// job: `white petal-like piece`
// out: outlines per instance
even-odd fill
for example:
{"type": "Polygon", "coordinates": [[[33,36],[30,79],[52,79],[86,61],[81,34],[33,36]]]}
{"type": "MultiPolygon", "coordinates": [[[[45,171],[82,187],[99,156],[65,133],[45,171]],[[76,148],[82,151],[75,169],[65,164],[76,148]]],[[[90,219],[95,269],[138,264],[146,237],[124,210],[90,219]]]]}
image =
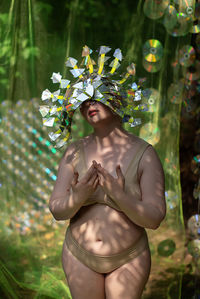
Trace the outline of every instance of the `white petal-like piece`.
{"type": "Polygon", "coordinates": [[[53,92],[53,95],[56,96],[60,95],[60,89],[56,90],[58,91],[53,92]]]}
{"type": "Polygon", "coordinates": [[[42,92],[42,97],[41,98],[43,101],[51,98],[51,92],[47,89],[42,92]]]}
{"type": "Polygon", "coordinates": [[[40,106],[39,110],[43,118],[44,117],[48,114],[48,113],[50,109],[50,107],[48,106],[40,106]]]}
{"type": "Polygon", "coordinates": [[[89,77],[86,81],[86,85],[92,84],[91,83],[91,79],[89,77]]]}
{"type": "Polygon", "coordinates": [[[112,49],[106,46],[101,46],[100,49],[99,54],[105,54],[107,53],[112,49]]]}
{"type": "Polygon", "coordinates": [[[52,132],[48,134],[48,135],[52,141],[54,141],[62,134],[56,134],[52,132]]]}
{"type": "Polygon", "coordinates": [[[43,121],[43,125],[45,126],[52,127],[54,123],[55,118],[54,117],[52,118],[44,118],[43,121]]]}
{"type": "Polygon", "coordinates": [[[93,85],[90,84],[86,87],[85,92],[91,97],[92,97],[94,93],[94,89],[93,85]]]}
{"type": "Polygon", "coordinates": [[[97,90],[95,90],[95,98],[102,98],[103,96],[103,94],[102,94],[97,90]]]}
{"type": "Polygon", "coordinates": [[[86,69],[74,69],[70,70],[70,71],[75,78],[81,75],[85,70],[86,69]]]}
{"type": "Polygon", "coordinates": [[[60,83],[60,88],[67,88],[68,84],[69,86],[70,81],[65,79],[62,79],[60,83]]]}
{"type": "MultiPolygon", "coordinates": [[[[109,60],[110,57],[108,56],[104,56],[104,60],[103,58],[104,63],[108,60],[109,60]]],[[[100,65],[101,57],[99,55],[98,60],[98,65],[100,65]]]]}
{"type": "Polygon", "coordinates": [[[134,101],[138,101],[141,100],[141,90],[137,90],[135,93],[134,101]]]}
{"type": "Polygon", "coordinates": [[[75,110],[76,108],[77,110],[77,106],[78,108],[81,104],[81,102],[80,102],[75,98],[71,98],[69,99],[69,103],[70,103],[74,106],[70,107],[75,110]]]}
{"type": "MultiPolygon", "coordinates": [[[[113,67],[115,63],[115,59],[112,61],[111,62],[109,66],[112,67],[113,67]]],[[[120,65],[121,64],[117,61],[116,65],[116,69],[118,69],[120,65]]]]}
{"type": "Polygon", "coordinates": [[[116,49],[113,55],[114,57],[119,59],[121,62],[122,58],[122,54],[120,49],[118,49],[120,48],[116,49]]]}
{"type": "Polygon", "coordinates": [[[74,105],[78,102],[76,98],[71,97],[69,100],[69,103],[74,105]]]}
{"type": "Polygon", "coordinates": [[[86,95],[87,94],[82,93],[77,97],[77,101],[78,100],[82,102],[88,99],[90,97],[86,95]]]}
{"type": "Polygon", "coordinates": [[[57,112],[57,108],[58,108],[55,104],[50,110],[50,116],[53,115],[57,112]]]}
{"type": "Polygon", "coordinates": [[[65,65],[68,67],[70,67],[74,68],[77,63],[77,60],[71,57],[69,57],[65,63],[65,65]]]}
{"type": "Polygon", "coordinates": [[[62,139],[62,140],[59,141],[55,146],[56,148],[60,148],[67,143],[67,142],[62,139]]]}
{"type": "Polygon", "coordinates": [[[55,83],[60,83],[62,76],[58,71],[58,73],[54,73],[54,71],[51,78],[54,84],[55,83]]]}
{"type": "Polygon", "coordinates": [[[137,84],[134,82],[131,86],[131,87],[133,90],[137,90],[138,88],[137,84]]]}
{"type": "Polygon", "coordinates": [[[134,127],[141,124],[141,119],[139,118],[137,118],[132,121],[134,122],[129,122],[130,126],[133,127],[134,127]]]}
{"type": "Polygon", "coordinates": [[[92,84],[94,88],[95,89],[102,85],[104,83],[100,80],[94,80],[92,84]]]}
{"type": "Polygon", "coordinates": [[[79,82],[75,84],[74,83],[73,88],[79,89],[83,89],[83,82],[79,82]]]}
{"type": "Polygon", "coordinates": [[[60,89],[56,91],[51,95],[53,95],[52,99],[52,103],[53,102],[57,101],[57,96],[61,95],[60,94],[60,89]]]}
{"type": "Polygon", "coordinates": [[[78,89],[74,89],[72,96],[72,98],[76,98],[79,94],[78,89]]]}

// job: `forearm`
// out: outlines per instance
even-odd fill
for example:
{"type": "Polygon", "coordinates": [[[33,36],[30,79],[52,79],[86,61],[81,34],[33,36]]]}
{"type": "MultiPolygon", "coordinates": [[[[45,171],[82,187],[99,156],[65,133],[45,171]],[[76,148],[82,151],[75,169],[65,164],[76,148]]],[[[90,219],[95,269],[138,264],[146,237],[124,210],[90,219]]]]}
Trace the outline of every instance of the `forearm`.
{"type": "Polygon", "coordinates": [[[76,214],[83,204],[85,200],[84,198],[78,198],[73,192],[69,192],[66,196],[60,196],[59,198],[51,199],[49,204],[49,208],[52,214],[56,220],[66,220],[70,219],[76,214]]]}
{"type": "Polygon", "coordinates": [[[160,211],[158,207],[154,206],[151,203],[143,202],[136,193],[133,197],[133,195],[127,194],[121,190],[120,192],[119,190],[114,193],[113,199],[120,208],[127,216],[130,220],[139,226],[146,228],[153,229],[154,229],[158,228],[165,215],[160,211]]]}

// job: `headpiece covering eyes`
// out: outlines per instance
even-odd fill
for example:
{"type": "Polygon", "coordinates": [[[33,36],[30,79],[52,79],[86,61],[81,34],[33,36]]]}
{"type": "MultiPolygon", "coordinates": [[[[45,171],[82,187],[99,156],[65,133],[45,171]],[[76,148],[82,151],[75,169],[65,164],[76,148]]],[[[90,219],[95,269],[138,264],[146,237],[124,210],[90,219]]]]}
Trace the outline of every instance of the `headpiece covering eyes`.
{"type": "Polygon", "coordinates": [[[112,49],[106,46],[100,46],[97,63],[91,58],[92,50],[88,47],[84,45],[82,52],[83,62],[84,68],[80,68],[76,59],[69,57],[65,63],[66,67],[69,67],[72,74],[75,79],[75,83],[63,78],[60,73],[53,73],[51,78],[53,82],[59,84],[59,89],[52,93],[47,89],[42,92],[42,100],[46,104],[41,106],[39,110],[43,118],[43,125],[46,126],[51,127],[55,130],[49,133],[49,137],[54,144],[55,142],[55,147],[60,148],[70,140],[71,134],[71,127],[73,119],[73,115],[75,111],[84,101],[89,100],[98,101],[108,106],[116,113],[122,117],[123,122],[128,122],[132,128],[133,127],[141,123],[141,120],[133,117],[134,111],[138,110],[142,111],[146,111],[147,109],[146,105],[142,104],[135,106],[133,101],[140,101],[143,96],[143,92],[140,87],[134,82],[129,82],[135,75],[135,64],[128,65],[126,74],[116,79],[116,74],[122,60],[122,54],[120,49],[116,49],[113,55],[113,59],[109,65],[109,71],[106,71],[105,64],[107,64],[109,58],[105,55],[112,49]]]}

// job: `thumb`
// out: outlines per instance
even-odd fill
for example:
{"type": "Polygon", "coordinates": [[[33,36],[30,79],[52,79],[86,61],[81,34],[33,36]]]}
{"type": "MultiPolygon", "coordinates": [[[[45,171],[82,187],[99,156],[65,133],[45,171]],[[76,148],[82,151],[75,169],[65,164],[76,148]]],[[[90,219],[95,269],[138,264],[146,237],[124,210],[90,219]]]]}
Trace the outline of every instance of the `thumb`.
{"type": "Polygon", "coordinates": [[[75,186],[78,182],[78,178],[79,176],[78,172],[74,172],[73,178],[71,184],[71,186],[75,186]]]}
{"type": "Polygon", "coordinates": [[[124,185],[125,179],[123,173],[122,173],[120,165],[117,165],[116,169],[116,173],[118,178],[118,181],[124,185]]]}

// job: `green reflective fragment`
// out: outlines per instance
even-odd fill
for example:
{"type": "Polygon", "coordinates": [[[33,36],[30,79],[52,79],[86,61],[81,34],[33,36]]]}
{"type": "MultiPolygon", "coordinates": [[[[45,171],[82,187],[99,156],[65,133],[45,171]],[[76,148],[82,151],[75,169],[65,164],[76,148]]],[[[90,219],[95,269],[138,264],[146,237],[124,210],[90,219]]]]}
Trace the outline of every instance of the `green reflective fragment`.
{"type": "Polygon", "coordinates": [[[47,142],[46,140],[45,145],[50,146],[51,144],[48,140],[47,142]]]}

